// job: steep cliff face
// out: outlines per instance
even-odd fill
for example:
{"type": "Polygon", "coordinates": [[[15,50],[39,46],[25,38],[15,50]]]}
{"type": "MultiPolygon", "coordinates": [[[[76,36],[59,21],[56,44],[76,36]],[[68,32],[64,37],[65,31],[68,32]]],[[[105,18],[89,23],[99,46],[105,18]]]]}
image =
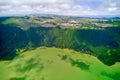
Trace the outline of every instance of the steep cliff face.
{"type": "MultiPolygon", "coordinates": [[[[100,29],[72,29],[70,28],[64,29],[58,26],[53,28],[52,26],[51,28],[35,25],[30,27],[31,24],[25,23],[23,24],[27,24],[27,29],[22,29],[25,27],[19,27],[20,23],[16,24],[0,24],[0,59],[3,60],[8,59],[12,59],[17,55],[15,51],[19,51],[21,49],[27,50],[33,48],[35,48],[41,46],[53,47],[64,48],[74,49],[74,50],[82,52],[96,56],[99,59],[104,63],[108,65],[111,65],[118,61],[120,61],[120,49],[119,51],[120,45],[120,27],[112,27],[100,29]]],[[[1,20],[0,18],[1,22],[5,19],[1,20]]],[[[21,19],[22,21],[22,18],[21,19]]]]}
{"type": "Polygon", "coordinates": [[[5,59],[9,59],[10,57],[10,59],[14,57],[15,55],[15,49],[20,48],[22,48],[26,46],[28,42],[27,37],[25,33],[26,32],[17,27],[9,26],[0,25],[0,31],[1,29],[0,33],[1,32],[0,36],[1,34],[0,38],[1,36],[1,43],[0,41],[1,45],[0,59],[5,58],[5,59]]]}

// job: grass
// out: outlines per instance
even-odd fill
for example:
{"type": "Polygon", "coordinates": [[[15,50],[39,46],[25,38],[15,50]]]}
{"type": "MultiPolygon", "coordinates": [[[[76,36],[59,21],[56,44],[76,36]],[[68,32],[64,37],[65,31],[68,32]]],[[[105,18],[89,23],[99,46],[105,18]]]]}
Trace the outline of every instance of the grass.
{"type": "Polygon", "coordinates": [[[9,24],[14,23],[15,24],[19,23],[19,20],[18,19],[10,18],[12,19],[8,19],[2,22],[2,24],[6,25],[9,24]]]}
{"type": "Polygon", "coordinates": [[[97,59],[97,58],[87,54],[82,54],[82,53],[67,49],[51,48],[43,47],[39,47],[41,48],[37,48],[37,49],[24,52],[18,56],[14,59],[10,61],[1,61],[0,64],[0,79],[3,80],[120,80],[119,75],[120,75],[120,71],[119,66],[120,68],[120,63],[116,63],[115,65],[111,66],[107,66],[105,65],[97,59]]]}

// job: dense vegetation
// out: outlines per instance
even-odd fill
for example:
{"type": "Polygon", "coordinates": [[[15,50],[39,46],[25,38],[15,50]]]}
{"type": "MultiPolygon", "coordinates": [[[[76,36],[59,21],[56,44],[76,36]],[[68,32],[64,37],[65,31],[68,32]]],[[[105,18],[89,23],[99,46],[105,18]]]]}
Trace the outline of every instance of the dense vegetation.
{"type": "MultiPolygon", "coordinates": [[[[45,46],[50,47],[52,46],[60,48],[68,48],[73,49],[77,51],[83,52],[87,54],[90,54],[95,56],[99,59],[104,63],[108,65],[111,65],[118,61],[120,61],[120,49],[119,51],[120,45],[120,27],[111,27],[98,30],[96,29],[69,29],[71,28],[64,29],[58,26],[59,27],[52,28],[48,28],[40,26],[31,27],[27,29],[23,29],[18,27],[16,24],[12,24],[6,25],[0,24],[0,35],[1,33],[0,40],[0,59],[2,60],[7,59],[11,59],[15,57],[17,55],[16,52],[18,52],[22,49],[26,50],[28,49],[35,48],[41,46],[45,46]]],[[[3,19],[5,19],[4,17],[3,19]]],[[[3,21],[2,19],[1,21],[3,21]]]]}

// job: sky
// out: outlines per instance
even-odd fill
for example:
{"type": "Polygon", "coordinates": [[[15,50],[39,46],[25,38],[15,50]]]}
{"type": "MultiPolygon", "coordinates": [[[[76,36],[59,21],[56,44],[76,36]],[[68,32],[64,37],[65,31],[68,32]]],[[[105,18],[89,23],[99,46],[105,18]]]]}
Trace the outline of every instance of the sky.
{"type": "Polygon", "coordinates": [[[78,16],[93,15],[120,15],[120,0],[0,0],[0,15],[7,15],[24,14],[49,14],[66,15],[78,16]]]}

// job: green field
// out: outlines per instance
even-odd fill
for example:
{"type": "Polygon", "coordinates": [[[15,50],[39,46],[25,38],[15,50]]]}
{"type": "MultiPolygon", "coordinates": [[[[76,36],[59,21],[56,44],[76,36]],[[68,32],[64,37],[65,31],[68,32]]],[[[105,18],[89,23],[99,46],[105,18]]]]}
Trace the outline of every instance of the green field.
{"type": "Polygon", "coordinates": [[[106,66],[95,57],[87,54],[85,54],[68,49],[62,49],[51,47],[53,48],[41,47],[40,47],[33,50],[31,50],[24,52],[17,56],[12,60],[8,61],[1,61],[0,64],[0,79],[3,80],[120,80],[120,63],[117,63],[111,66],[106,66]]]}

